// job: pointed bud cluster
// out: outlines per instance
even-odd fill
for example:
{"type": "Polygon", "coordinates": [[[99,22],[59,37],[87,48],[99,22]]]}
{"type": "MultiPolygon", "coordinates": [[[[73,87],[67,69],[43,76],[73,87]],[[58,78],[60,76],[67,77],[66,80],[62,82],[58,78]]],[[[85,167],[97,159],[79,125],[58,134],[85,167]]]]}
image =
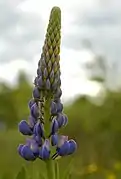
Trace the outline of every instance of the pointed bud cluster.
{"type": "MultiPolygon", "coordinates": [[[[53,94],[59,88],[61,84],[60,75],[60,63],[59,65],[60,57],[60,41],[61,37],[60,33],[61,27],[61,12],[59,8],[58,7],[54,7],[51,12],[50,17],[50,18],[47,30],[44,46],[43,45],[41,57],[38,64],[37,75],[34,82],[37,87],[41,90],[43,89],[49,91],[53,94]]],[[[35,90],[33,94],[33,96],[39,97],[37,96],[39,96],[36,90],[35,90]]]]}
{"type": "Polygon", "coordinates": [[[67,116],[63,112],[63,105],[61,101],[62,90],[61,89],[61,83],[60,74],[61,76],[60,67],[60,42],[61,16],[61,12],[58,7],[54,7],[51,12],[50,17],[49,23],[45,40],[44,45],[42,51],[41,57],[38,63],[37,75],[34,81],[35,86],[33,90],[32,97],[28,104],[30,111],[30,115],[27,122],[26,120],[22,120],[19,124],[19,131],[24,135],[31,136],[31,138],[27,140],[26,144],[20,144],[18,148],[18,152],[22,158],[29,161],[33,161],[37,158],[43,160],[56,159],[57,155],[62,156],[69,155],[75,152],[77,145],[74,140],[68,140],[68,136],[59,136],[59,129],[67,125],[68,121],[67,116]],[[45,128],[48,122],[50,123],[50,131],[46,131],[49,127],[45,128]],[[55,154],[50,150],[52,145],[55,147],[55,154]],[[49,105],[46,106],[46,102],[49,98],[49,105]],[[49,111],[47,115],[44,114],[47,112],[45,111],[49,111]],[[46,115],[50,118],[46,119],[46,115]]]}

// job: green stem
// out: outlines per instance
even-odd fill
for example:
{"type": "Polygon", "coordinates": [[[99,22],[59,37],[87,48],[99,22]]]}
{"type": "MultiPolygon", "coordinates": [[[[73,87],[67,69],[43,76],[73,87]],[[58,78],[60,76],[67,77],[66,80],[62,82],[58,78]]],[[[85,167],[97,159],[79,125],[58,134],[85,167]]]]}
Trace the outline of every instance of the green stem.
{"type": "Polygon", "coordinates": [[[58,161],[55,161],[55,174],[56,172],[55,176],[56,174],[56,179],[59,179],[59,166],[58,161]]]}
{"type": "Polygon", "coordinates": [[[50,105],[51,99],[49,98],[45,101],[44,108],[44,117],[45,123],[44,127],[45,131],[45,137],[48,137],[50,133],[50,123],[49,118],[50,120],[50,105]]]}
{"type": "MultiPolygon", "coordinates": [[[[47,139],[50,133],[50,126],[51,122],[49,121],[50,117],[50,106],[51,98],[50,97],[45,101],[44,108],[44,112],[45,126],[44,124],[45,132],[45,136],[47,139]]],[[[50,159],[47,161],[46,162],[47,175],[48,179],[56,179],[55,176],[55,161],[51,159],[50,159]]]]}
{"type": "Polygon", "coordinates": [[[55,161],[50,159],[50,161],[49,159],[46,163],[47,175],[48,179],[56,179],[55,174],[55,161]]]}

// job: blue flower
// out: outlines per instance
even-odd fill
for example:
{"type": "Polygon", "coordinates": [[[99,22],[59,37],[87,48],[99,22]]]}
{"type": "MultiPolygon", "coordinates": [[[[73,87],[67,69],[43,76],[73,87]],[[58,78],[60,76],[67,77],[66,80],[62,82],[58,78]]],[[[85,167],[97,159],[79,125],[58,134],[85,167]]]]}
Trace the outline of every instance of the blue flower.
{"type": "Polygon", "coordinates": [[[24,135],[32,135],[33,133],[32,129],[31,128],[28,124],[26,120],[22,120],[19,124],[18,127],[20,132],[24,135]]]}
{"type": "Polygon", "coordinates": [[[21,155],[23,157],[21,152],[22,148],[24,145],[25,144],[20,144],[17,149],[20,156],[21,155]]]}
{"type": "Polygon", "coordinates": [[[56,118],[57,119],[59,128],[61,128],[61,127],[66,125],[68,123],[68,119],[66,115],[62,113],[59,113],[56,118]]]}
{"type": "Polygon", "coordinates": [[[69,142],[67,141],[66,140],[62,146],[57,148],[57,152],[59,156],[64,156],[68,154],[69,148],[69,142]]]}
{"type": "Polygon", "coordinates": [[[77,149],[77,145],[75,141],[71,139],[72,140],[68,140],[68,137],[66,136],[60,136],[60,140],[56,150],[58,155],[61,156],[69,155],[73,154],[76,150],[77,149]]]}
{"type": "Polygon", "coordinates": [[[59,126],[58,127],[58,123],[56,119],[53,119],[51,125],[51,135],[55,134],[58,130],[59,126]]]}
{"type": "Polygon", "coordinates": [[[35,103],[34,99],[31,99],[28,104],[28,105],[31,110],[32,105],[35,103]]]}
{"type": "Polygon", "coordinates": [[[46,139],[39,152],[39,158],[43,160],[48,160],[50,157],[50,144],[48,139],[46,139]]]}
{"type": "Polygon", "coordinates": [[[39,115],[38,107],[36,103],[32,105],[31,109],[31,113],[32,117],[37,118],[39,115]]]}
{"type": "Polygon", "coordinates": [[[59,88],[58,88],[55,93],[54,95],[54,99],[60,99],[60,98],[62,94],[62,90],[59,88]]]}
{"type": "Polygon", "coordinates": [[[68,154],[69,146],[68,140],[68,136],[60,136],[59,138],[58,145],[56,150],[58,155],[63,156],[67,155],[68,154]]]}
{"type": "Polygon", "coordinates": [[[40,98],[40,93],[38,88],[36,86],[33,90],[33,97],[36,98],[40,98]]]}
{"type": "Polygon", "coordinates": [[[37,70],[37,75],[40,77],[42,74],[41,69],[39,67],[37,70]]]}
{"type": "Polygon", "coordinates": [[[35,157],[38,157],[39,153],[39,146],[37,142],[35,141],[37,140],[31,139],[27,139],[27,141],[26,145],[29,146],[29,147],[33,153],[35,157]]]}
{"type": "Polygon", "coordinates": [[[69,142],[69,146],[68,155],[69,155],[73,154],[76,150],[77,149],[77,145],[75,141],[71,139],[72,140],[67,141],[69,142]]]}
{"type": "Polygon", "coordinates": [[[39,147],[42,146],[42,138],[38,135],[34,135],[33,137],[34,139],[37,143],[39,147]]]}
{"type": "Polygon", "coordinates": [[[28,123],[24,120],[19,123],[19,131],[23,134],[32,136],[29,140],[28,138],[25,145],[21,144],[18,148],[18,152],[25,160],[29,161],[33,161],[37,158],[44,160],[54,159],[59,156],[63,156],[73,154],[77,147],[76,141],[72,140],[68,140],[68,136],[59,136],[59,129],[64,126],[68,123],[68,118],[63,112],[63,105],[61,102],[61,97],[62,93],[61,86],[61,79],[60,74],[61,76],[60,63],[60,33],[61,23],[60,21],[61,17],[61,13],[59,8],[55,7],[52,10],[46,36],[45,42],[42,51],[40,59],[38,63],[37,74],[34,81],[34,87],[32,95],[33,100],[32,98],[28,104],[30,111],[30,115],[28,119],[28,123]],[[56,152],[53,156],[53,147],[56,152]],[[51,150],[50,150],[52,147],[52,155],[50,159],[51,150]],[[56,146],[54,147],[51,146],[56,146]]]}
{"type": "Polygon", "coordinates": [[[51,145],[54,146],[58,144],[58,136],[59,135],[55,134],[51,136],[51,145]]]}
{"type": "Polygon", "coordinates": [[[57,109],[57,113],[61,113],[63,109],[63,105],[59,100],[56,104],[57,109]]]}
{"type": "Polygon", "coordinates": [[[51,110],[51,115],[56,115],[57,113],[57,106],[55,102],[53,101],[51,101],[51,106],[50,104],[51,110]]]}
{"type": "Polygon", "coordinates": [[[33,117],[30,115],[28,121],[29,124],[32,129],[33,129],[33,128],[37,122],[37,120],[33,117]]]}
{"type": "Polygon", "coordinates": [[[43,125],[39,122],[35,124],[37,125],[34,126],[34,134],[37,136],[44,137],[44,132],[43,125]]]}
{"type": "Polygon", "coordinates": [[[21,156],[22,157],[26,160],[29,161],[34,161],[36,158],[33,153],[29,146],[25,145],[21,146],[23,145],[19,145],[18,149],[19,153],[21,156]]]}
{"type": "Polygon", "coordinates": [[[43,81],[42,76],[40,76],[37,81],[38,86],[41,90],[42,89],[44,84],[43,81]]]}

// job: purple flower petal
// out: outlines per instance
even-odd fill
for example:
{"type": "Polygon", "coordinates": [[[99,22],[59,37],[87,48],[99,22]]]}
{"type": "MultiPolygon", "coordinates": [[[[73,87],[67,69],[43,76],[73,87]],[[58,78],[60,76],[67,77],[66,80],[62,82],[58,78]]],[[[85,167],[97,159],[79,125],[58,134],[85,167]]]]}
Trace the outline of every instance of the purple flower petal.
{"type": "Polygon", "coordinates": [[[31,129],[26,120],[23,120],[19,123],[18,128],[19,126],[19,131],[24,135],[32,135],[33,133],[31,129]]]}
{"type": "Polygon", "coordinates": [[[69,155],[73,154],[76,150],[77,149],[77,145],[75,141],[71,139],[70,141],[69,139],[69,148],[68,155],[69,155]]]}
{"type": "Polygon", "coordinates": [[[38,88],[36,86],[33,90],[33,97],[36,98],[40,98],[40,93],[38,88]]]}
{"type": "Polygon", "coordinates": [[[29,124],[31,128],[33,128],[37,122],[37,121],[34,117],[30,115],[28,121],[29,124]]]}
{"type": "Polygon", "coordinates": [[[40,89],[43,88],[44,83],[41,75],[38,79],[38,86],[40,89]]]}
{"type": "Polygon", "coordinates": [[[63,109],[63,104],[61,102],[57,102],[56,104],[57,108],[57,113],[61,113],[63,109]]]}
{"type": "Polygon", "coordinates": [[[26,160],[30,161],[34,161],[36,158],[33,153],[31,149],[28,147],[30,146],[24,145],[21,150],[22,157],[26,160]]]}
{"type": "Polygon", "coordinates": [[[66,125],[68,123],[68,119],[66,115],[62,113],[59,113],[56,118],[57,119],[59,128],[61,128],[61,127],[66,125]]]}
{"type": "Polygon", "coordinates": [[[69,150],[69,146],[70,146],[68,141],[65,141],[63,145],[59,148],[57,148],[57,151],[58,155],[63,156],[67,155],[69,150]]]}
{"type": "Polygon", "coordinates": [[[57,132],[59,127],[58,124],[57,120],[55,119],[52,120],[51,129],[51,133],[52,135],[56,133],[57,132]]]}
{"type": "Polygon", "coordinates": [[[41,69],[39,67],[37,70],[37,75],[40,77],[42,74],[41,69]]]}
{"type": "Polygon", "coordinates": [[[30,109],[34,103],[35,105],[35,103],[34,99],[31,99],[28,104],[29,106],[30,109]]]}
{"type": "Polygon", "coordinates": [[[51,136],[51,142],[52,146],[54,146],[58,144],[58,136],[59,135],[55,134],[51,136]]]}
{"type": "Polygon", "coordinates": [[[56,98],[60,98],[62,94],[62,90],[59,88],[58,87],[54,95],[55,100],[56,98]]]}
{"type": "Polygon", "coordinates": [[[46,139],[39,152],[39,158],[43,160],[46,160],[50,158],[50,146],[49,141],[50,140],[46,139]]]}
{"type": "Polygon", "coordinates": [[[49,79],[47,79],[46,82],[46,89],[49,90],[50,90],[50,86],[51,86],[49,79]]]}
{"type": "Polygon", "coordinates": [[[58,146],[59,147],[60,147],[65,143],[63,142],[68,141],[68,136],[61,135],[60,137],[59,135],[58,146]]]}
{"type": "Polygon", "coordinates": [[[20,144],[17,149],[20,156],[21,155],[23,157],[21,152],[22,148],[24,145],[22,144],[20,144]]]}
{"type": "Polygon", "coordinates": [[[38,118],[39,114],[38,107],[36,103],[31,107],[31,113],[32,117],[37,118],[38,118]]]}
{"type": "Polygon", "coordinates": [[[41,137],[37,135],[38,136],[34,136],[34,138],[37,143],[39,147],[42,146],[42,138],[41,137]]]}
{"type": "Polygon", "coordinates": [[[44,131],[42,123],[41,125],[40,122],[39,122],[35,125],[34,130],[34,134],[37,136],[44,137],[44,131]]]}
{"type": "Polygon", "coordinates": [[[57,107],[55,102],[53,101],[51,101],[51,107],[50,105],[51,111],[51,115],[56,115],[57,113],[57,107]]]}
{"type": "Polygon", "coordinates": [[[33,153],[36,157],[39,155],[39,147],[37,142],[35,141],[37,140],[31,139],[27,139],[27,141],[26,145],[29,146],[29,147],[33,153]]]}

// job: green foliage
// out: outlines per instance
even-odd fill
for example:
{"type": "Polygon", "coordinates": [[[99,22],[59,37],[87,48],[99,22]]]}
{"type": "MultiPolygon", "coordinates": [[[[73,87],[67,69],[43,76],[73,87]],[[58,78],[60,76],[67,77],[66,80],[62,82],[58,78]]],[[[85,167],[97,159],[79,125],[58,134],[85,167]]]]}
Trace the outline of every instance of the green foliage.
{"type": "MultiPolygon", "coordinates": [[[[105,100],[103,105],[97,106],[88,101],[86,96],[78,98],[75,102],[69,105],[64,107],[65,111],[69,118],[69,125],[63,130],[63,134],[68,135],[76,140],[78,145],[78,150],[74,156],[74,160],[72,163],[72,168],[71,172],[68,172],[69,163],[72,157],[63,158],[59,163],[60,167],[60,178],[64,179],[62,174],[67,172],[66,179],[70,174],[70,178],[78,179],[79,178],[83,179],[98,178],[115,179],[114,176],[119,179],[121,178],[121,166],[116,162],[120,163],[121,159],[121,106],[121,92],[113,92],[107,91],[107,97],[105,100]],[[90,171],[84,169],[91,165],[94,164],[98,167],[97,168],[93,166],[90,171]],[[113,165],[118,165],[118,167],[116,166],[113,165]]],[[[19,80],[17,85],[12,87],[8,85],[1,83],[0,86],[0,123],[3,123],[7,126],[8,130],[2,130],[1,124],[0,135],[0,178],[5,179],[13,179],[17,173],[23,165],[27,167],[27,175],[31,176],[32,169],[31,168],[31,164],[26,163],[17,153],[17,145],[25,141],[24,137],[18,133],[17,128],[18,122],[23,118],[27,119],[29,112],[27,104],[31,96],[32,87],[27,80],[27,77],[23,75],[19,80]]],[[[38,173],[44,174],[46,178],[46,172],[44,164],[38,159],[34,164],[34,179],[42,178],[38,173]]]]}
{"type": "Polygon", "coordinates": [[[18,85],[11,88],[6,85],[2,83],[0,85],[0,122],[4,123],[5,124],[7,128],[11,128],[17,126],[17,122],[24,118],[27,118],[29,113],[27,105],[28,102],[31,97],[31,94],[32,88],[28,82],[27,78],[25,74],[21,72],[18,78],[18,85]]]}

